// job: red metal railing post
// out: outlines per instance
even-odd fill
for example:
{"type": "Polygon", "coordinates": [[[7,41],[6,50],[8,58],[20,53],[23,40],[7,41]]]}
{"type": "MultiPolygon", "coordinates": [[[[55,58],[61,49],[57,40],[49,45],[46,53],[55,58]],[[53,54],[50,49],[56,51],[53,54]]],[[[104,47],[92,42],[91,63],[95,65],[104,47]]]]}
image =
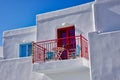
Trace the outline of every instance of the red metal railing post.
{"type": "Polygon", "coordinates": [[[85,57],[83,58],[89,59],[88,54],[88,40],[84,37],[81,35],[80,36],[81,48],[81,57],[85,57]]]}
{"type": "Polygon", "coordinates": [[[82,57],[82,53],[83,55],[82,50],[82,46],[83,48],[82,41],[82,34],[80,34],[80,39],[81,51],[80,57],[82,57]]]}
{"type": "Polygon", "coordinates": [[[32,63],[34,63],[34,42],[32,42],[32,63]]]}
{"type": "Polygon", "coordinates": [[[80,36],[74,36],[62,38],[50,40],[43,41],[34,43],[33,41],[32,46],[33,46],[32,50],[32,54],[33,58],[32,59],[33,63],[38,62],[44,62],[48,60],[55,60],[56,56],[55,57],[54,55],[55,51],[51,50],[55,47],[64,47],[67,52],[66,53],[67,57],[65,58],[69,59],[74,57],[73,53],[77,53],[73,51],[75,51],[77,50],[75,49],[79,50],[79,52],[77,56],[87,58],[88,54],[87,47],[88,49],[88,44],[87,39],[82,36],[82,34],[78,35],[80,36]],[[66,44],[63,46],[61,42],[63,39],[63,41],[66,40],[66,44]],[[48,53],[53,53],[53,55],[50,55],[54,57],[50,58],[52,57],[49,58],[50,54],[49,56],[48,53]],[[80,50],[78,49],[76,48],[79,48],[75,46],[77,45],[81,48],[80,50]],[[73,40],[74,38],[75,40],[75,41],[73,40]],[[74,50],[73,49],[74,47],[74,50]]]}
{"type": "Polygon", "coordinates": [[[45,48],[44,51],[44,63],[46,61],[45,54],[45,48]]]}

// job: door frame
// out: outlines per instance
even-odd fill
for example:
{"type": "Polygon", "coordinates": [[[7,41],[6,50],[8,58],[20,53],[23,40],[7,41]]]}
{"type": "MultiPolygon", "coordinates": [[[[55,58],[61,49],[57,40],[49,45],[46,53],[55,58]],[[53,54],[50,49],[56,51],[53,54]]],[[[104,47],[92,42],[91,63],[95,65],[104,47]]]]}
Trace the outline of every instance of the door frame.
{"type": "MultiPolygon", "coordinates": [[[[65,26],[61,28],[57,28],[57,39],[61,38],[61,34],[62,32],[60,34],[60,30],[61,31],[66,31],[66,38],[71,36],[69,36],[69,30],[73,29],[74,31],[74,37],[75,35],[75,26],[73,25],[69,25],[71,26],[65,26]]],[[[68,52],[66,52],[67,58],[66,56],[67,60],[69,57],[68,56],[68,52]]],[[[69,41],[70,40],[66,39],[66,43],[69,42],[69,41]]],[[[58,42],[57,45],[58,46],[59,46],[58,42]]]]}
{"type": "MultiPolygon", "coordinates": [[[[56,30],[57,34],[57,40],[59,38],[58,34],[59,30],[64,30],[68,29],[66,30],[74,29],[75,31],[75,26],[73,25],[69,25],[71,26],[66,26],[61,28],[57,28],[57,32],[56,30]]],[[[67,36],[68,38],[68,30],[66,34],[67,36]]]]}

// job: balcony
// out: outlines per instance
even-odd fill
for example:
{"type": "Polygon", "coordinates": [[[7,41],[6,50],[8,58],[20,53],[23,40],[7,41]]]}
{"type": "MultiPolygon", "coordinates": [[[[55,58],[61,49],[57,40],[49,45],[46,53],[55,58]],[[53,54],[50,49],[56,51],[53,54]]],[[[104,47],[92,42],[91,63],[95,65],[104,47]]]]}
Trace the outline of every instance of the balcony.
{"type": "Polygon", "coordinates": [[[33,42],[33,51],[32,49],[33,57],[33,63],[41,63],[51,61],[60,61],[67,60],[71,59],[84,58],[87,60],[89,60],[88,55],[88,40],[84,37],[81,35],[77,35],[79,36],[74,36],[62,38],[50,40],[43,41],[37,42],[33,42]]]}

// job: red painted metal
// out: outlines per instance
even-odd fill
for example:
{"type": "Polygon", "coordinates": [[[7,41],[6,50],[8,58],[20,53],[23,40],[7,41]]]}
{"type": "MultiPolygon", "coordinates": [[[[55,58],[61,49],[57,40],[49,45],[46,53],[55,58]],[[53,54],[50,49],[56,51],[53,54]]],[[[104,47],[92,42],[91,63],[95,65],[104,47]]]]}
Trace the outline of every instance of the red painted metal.
{"type": "MultiPolygon", "coordinates": [[[[68,57],[66,58],[68,59],[73,58],[73,59],[77,57],[82,57],[88,59],[89,59],[88,56],[88,40],[81,35],[77,36],[75,36],[63,38],[53,39],[54,40],[49,40],[37,42],[34,43],[33,41],[33,51],[32,49],[33,53],[33,63],[39,63],[51,60],[56,60],[56,54],[55,56],[56,52],[52,50],[56,47],[58,47],[57,45],[59,41],[68,38],[66,39],[70,39],[74,38],[75,40],[75,45],[76,43],[75,47],[76,45],[80,46],[81,50],[80,52],[80,56],[76,56],[75,54],[77,50],[75,49],[77,49],[76,46],[73,50],[73,47],[72,47],[74,43],[74,42],[70,44],[72,45],[66,45],[62,46],[64,45],[58,46],[60,47],[64,47],[67,52],[68,57]]],[[[69,41],[68,42],[69,44],[69,41]]]]}
{"type": "Polygon", "coordinates": [[[88,47],[88,40],[81,35],[80,34],[81,47],[81,57],[85,58],[89,60],[88,47]]]}
{"type": "MultiPolygon", "coordinates": [[[[80,45],[83,45],[82,44],[82,36],[80,33],[80,45]]],[[[81,50],[80,53],[81,51],[80,57],[82,57],[82,46],[81,46],[81,50]]]]}
{"type": "Polygon", "coordinates": [[[45,53],[46,49],[36,43],[33,42],[32,47],[33,45],[32,49],[33,48],[32,52],[33,50],[32,54],[33,52],[33,63],[38,63],[46,61],[45,60],[45,53]]]}

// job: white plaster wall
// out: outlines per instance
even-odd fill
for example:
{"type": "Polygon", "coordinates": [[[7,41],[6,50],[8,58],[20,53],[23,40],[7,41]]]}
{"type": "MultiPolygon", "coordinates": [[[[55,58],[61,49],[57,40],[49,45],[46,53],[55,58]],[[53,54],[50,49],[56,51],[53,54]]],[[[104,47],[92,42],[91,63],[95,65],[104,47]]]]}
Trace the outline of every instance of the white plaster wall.
{"type": "Polygon", "coordinates": [[[93,19],[92,4],[94,3],[88,3],[86,4],[85,4],[78,6],[73,7],[65,9],[52,12],[50,12],[42,14],[37,15],[37,41],[52,39],[55,39],[57,34],[56,33],[56,29],[61,27],[65,27],[61,25],[63,24],[61,23],[66,23],[66,26],[73,25],[75,25],[75,29],[76,35],[80,35],[80,33],[83,33],[87,38],[88,32],[94,31],[93,25],[94,23],[93,19]]]}
{"type": "Polygon", "coordinates": [[[73,68],[78,66],[79,67],[88,67],[89,69],[89,65],[88,61],[82,58],[76,58],[78,59],[73,59],[63,60],[53,61],[49,61],[39,64],[34,64],[33,69],[33,71],[39,72],[37,71],[44,72],[47,70],[50,71],[48,70],[52,70],[52,72],[55,72],[59,70],[60,69],[64,69],[64,70],[73,68]],[[74,66],[71,66],[72,65],[74,66]]]}
{"type": "Polygon", "coordinates": [[[4,47],[0,46],[0,57],[3,57],[3,48],[4,47]]]}
{"type": "Polygon", "coordinates": [[[3,37],[4,44],[3,45],[3,50],[4,54],[3,54],[5,59],[10,58],[15,58],[19,57],[19,44],[24,43],[35,41],[36,41],[36,27],[29,27],[27,28],[26,28],[14,30],[4,32],[3,37]]]}
{"type": "Polygon", "coordinates": [[[50,78],[46,75],[44,73],[32,72],[32,75],[30,80],[53,80],[50,78]]]}
{"type": "Polygon", "coordinates": [[[120,30],[120,0],[96,0],[96,2],[94,6],[95,23],[96,29],[96,30],[102,32],[108,32],[118,30],[120,30]]]}
{"type": "Polygon", "coordinates": [[[33,67],[33,71],[41,73],[43,73],[49,77],[53,80],[75,80],[73,79],[78,80],[90,80],[90,71],[88,66],[86,66],[84,61],[82,60],[84,59],[79,58],[77,59],[64,60],[60,61],[51,61],[39,64],[34,64],[33,67]]]}
{"type": "Polygon", "coordinates": [[[4,60],[0,60],[0,80],[30,80],[31,76],[30,78],[32,71],[32,59],[30,58],[22,58],[20,59],[12,59],[6,60],[8,59],[4,60]]]}
{"type": "Polygon", "coordinates": [[[119,1],[117,0],[95,0],[96,3],[103,3],[113,1],[119,1]]]}
{"type": "Polygon", "coordinates": [[[46,73],[47,77],[48,76],[53,80],[90,80],[89,68],[81,68],[83,69],[79,68],[74,68],[74,69],[67,71],[65,70],[61,72],[51,73],[46,73]]]}
{"type": "Polygon", "coordinates": [[[113,32],[103,33],[99,34],[94,32],[89,34],[89,40],[90,48],[90,52],[91,68],[92,80],[120,80],[120,31],[117,31],[113,32]]]}

